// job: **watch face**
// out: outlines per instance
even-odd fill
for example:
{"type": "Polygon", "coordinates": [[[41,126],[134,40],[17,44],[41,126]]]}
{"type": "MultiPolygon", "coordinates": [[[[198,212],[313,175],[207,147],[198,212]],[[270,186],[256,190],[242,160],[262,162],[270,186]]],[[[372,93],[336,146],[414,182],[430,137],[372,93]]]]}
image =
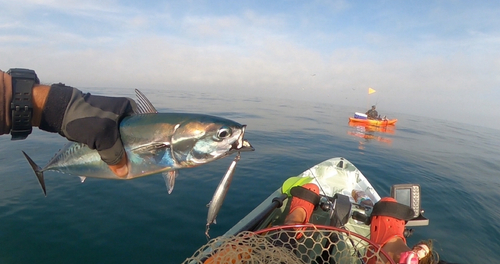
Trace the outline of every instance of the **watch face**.
{"type": "Polygon", "coordinates": [[[34,80],[36,84],[39,84],[40,83],[35,71],[29,69],[15,68],[11,68],[13,69],[9,69],[7,72],[11,77],[12,78],[19,78],[23,79],[34,80]]]}
{"type": "Polygon", "coordinates": [[[39,80],[36,74],[33,70],[23,69],[10,69],[7,73],[11,75],[12,81],[12,90],[11,113],[12,116],[11,129],[12,140],[25,139],[32,131],[32,124],[31,124],[33,108],[32,107],[32,90],[34,85],[39,83],[39,80]]]}

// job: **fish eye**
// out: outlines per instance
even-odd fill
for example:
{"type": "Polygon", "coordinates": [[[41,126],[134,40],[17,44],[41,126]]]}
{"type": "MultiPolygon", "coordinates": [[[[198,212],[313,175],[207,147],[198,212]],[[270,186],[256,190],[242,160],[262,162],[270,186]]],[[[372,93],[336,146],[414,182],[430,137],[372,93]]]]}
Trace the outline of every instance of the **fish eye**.
{"type": "Polygon", "coordinates": [[[231,136],[232,132],[232,130],[228,127],[223,127],[219,129],[217,133],[217,137],[221,139],[227,138],[227,137],[231,136]]]}

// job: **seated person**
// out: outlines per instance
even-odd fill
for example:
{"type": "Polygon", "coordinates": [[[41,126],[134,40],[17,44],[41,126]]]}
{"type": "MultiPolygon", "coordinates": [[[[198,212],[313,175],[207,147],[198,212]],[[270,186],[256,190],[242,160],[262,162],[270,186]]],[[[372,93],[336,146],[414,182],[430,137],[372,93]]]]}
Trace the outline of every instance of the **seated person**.
{"type": "Polygon", "coordinates": [[[398,203],[394,198],[388,197],[384,197],[374,205],[373,210],[371,215],[370,234],[371,241],[378,245],[397,263],[410,263],[431,264],[438,263],[437,257],[432,251],[432,241],[422,241],[418,243],[411,249],[407,246],[404,235],[405,226],[407,221],[413,218],[413,212],[410,207],[398,203]]]}
{"type": "Polygon", "coordinates": [[[379,115],[377,111],[376,110],[376,106],[374,105],[373,104],[372,108],[365,113],[367,115],[368,119],[379,119],[379,115]]]}
{"type": "Polygon", "coordinates": [[[300,224],[304,224],[308,223],[316,204],[319,202],[319,189],[317,185],[313,183],[306,183],[302,187],[310,191],[318,196],[318,201],[311,201],[305,200],[296,196],[293,196],[291,202],[289,214],[286,217],[284,223],[286,225],[300,224]]]}
{"type": "MultiPolygon", "coordinates": [[[[371,217],[370,234],[371,239],[375,244],[380,246],[396,263],[434,264],[438,263],[438,258],[432,250],[432,240],[421,241],[412,248],[408,248],[404,234],[406,221],[413,218],[413,211],[405,205],[398,204],[394,198],[386,197],[380,200],[374,207],[371,217]],[[389,203],[397,204],[397,207],[386,206],[389,203]]],[[[309,221],[316,205],[315,196],[319,195],[319,189],[317,185],[313,183],[309,183],[301,186],[307,190],[302,190],[300,198],[294,195],[292,197],[289,214],[285,217],[284,225],[307,224],[309,221]]],[[[298,234],[296,238],[299,239],[302,234],[298,234]]]]}

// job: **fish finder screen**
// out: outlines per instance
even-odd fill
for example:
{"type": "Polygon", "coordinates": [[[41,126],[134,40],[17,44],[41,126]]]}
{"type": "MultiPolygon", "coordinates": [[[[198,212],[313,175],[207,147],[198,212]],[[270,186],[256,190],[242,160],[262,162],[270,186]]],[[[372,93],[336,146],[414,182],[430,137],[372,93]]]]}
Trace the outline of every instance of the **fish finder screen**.
{"type": "Polygon", "coordinates": [[[398,202],[399,203],[404,204],[408,206],[411,206],[411,196],[410,189],[406,188],[404,189],[396,189],[395,194],[395,198],[398,202]]]}

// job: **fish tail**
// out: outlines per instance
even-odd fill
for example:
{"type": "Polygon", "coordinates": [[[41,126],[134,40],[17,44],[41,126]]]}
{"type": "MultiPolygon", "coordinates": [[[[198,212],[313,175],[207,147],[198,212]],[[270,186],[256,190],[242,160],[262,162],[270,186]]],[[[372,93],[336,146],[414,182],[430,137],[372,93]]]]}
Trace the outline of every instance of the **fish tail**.
{"type": "Polygon", "coordinates": [[[46,196],[46,189],[44,181],[44,177],[42,169],[23,151],[22,151],[25,157],[31,166],[36,175],[40,185],[42,189],[45,196],[46,196]]]}
{"type": "Polygon", "coordinates": [[[208,241],[210,238],[209,232],[210,228],[210,224],[207,223],[206,225],[206,229],[205,234],[208,241]]]}

